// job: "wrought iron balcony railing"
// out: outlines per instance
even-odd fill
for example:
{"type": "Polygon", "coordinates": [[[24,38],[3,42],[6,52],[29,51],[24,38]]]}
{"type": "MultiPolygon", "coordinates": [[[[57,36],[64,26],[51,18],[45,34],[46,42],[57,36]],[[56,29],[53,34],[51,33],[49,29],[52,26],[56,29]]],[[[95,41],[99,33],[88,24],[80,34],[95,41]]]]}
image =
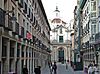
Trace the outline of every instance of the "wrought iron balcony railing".
{"type": "Polygon", "coordinates": [[[70,40],[66,40],[62,42],[60,42],[56,40],[52,40],[51,43],[54,44],[71,44],[71,41],[70,40]]]}

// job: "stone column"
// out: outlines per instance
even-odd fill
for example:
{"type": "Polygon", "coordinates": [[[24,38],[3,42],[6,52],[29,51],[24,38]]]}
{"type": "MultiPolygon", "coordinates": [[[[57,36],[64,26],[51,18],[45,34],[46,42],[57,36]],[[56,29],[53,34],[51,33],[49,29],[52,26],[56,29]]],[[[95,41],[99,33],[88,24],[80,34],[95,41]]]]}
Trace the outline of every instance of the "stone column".
{"type": "Polygon", "coordinates": [[[21,49],[22,47],[20,43],[20,55],[19,62],[19,66],[18,64],[19,68],[17,69],[19,69],[19,73],[22,74],[22,64],[21,53],[21,49]]]}
{"type": "MultiPolygon", "coordinates": [[[[26,47],[25,45],[23,51],[24,49],[24,58],[26,58],[26,47]]],[[[26,65],[26,59],[24,59],[24,65],[26,65]]]]}
{"type": "Polygon", "coordinates": [[[28,58],[27,56],[28,60],[27,58],[27,62],[28,74],[29,74],[29,61],[30,57],[29,59],[29,53],[30,47],[28,47],[27,50],[28,58]]]}
{"type": "Polygon", "coordinates": [[[33,55],[32,59],[33,61],[32,60],[33,66],[32,64],[33,70],[32,68],[34,74],[34,47],[32,50],[33,52],[33,53],[32,57],[33,55]]]}
{"type": "Polygon", "coordinates": [[[14,54],[15,60],[15,72],[17,72],[17,41],[15,44],[15,49],[14,53],[16,54],[14,54]]]}
{"type": "Polygon", "coordinates": [[[10,56],[10,40],[7,40],[7,58],[6,63],[7,67],[5,70],[5,74],[7,74],[9,72],[9,68],[10,56]],[[7,68],[7,72],[6,71],[7,68]]]}
{"type": "MultiPolygon", "coordinates": [[[[15,54],[16,46],[16,42],[15,42],[11,43],[10,47],[11,45],[10,49],[13,48],[14,54],[13,52],[14,56],[12,56],[11,65],[11,71],[15,72],[15,62],[16,58],[15,54]]],[[[11,50],[10,51],[11,53],[11,50]]],[[[10,57],[10,59],[11,59],[11,58],[10,57]]]]}

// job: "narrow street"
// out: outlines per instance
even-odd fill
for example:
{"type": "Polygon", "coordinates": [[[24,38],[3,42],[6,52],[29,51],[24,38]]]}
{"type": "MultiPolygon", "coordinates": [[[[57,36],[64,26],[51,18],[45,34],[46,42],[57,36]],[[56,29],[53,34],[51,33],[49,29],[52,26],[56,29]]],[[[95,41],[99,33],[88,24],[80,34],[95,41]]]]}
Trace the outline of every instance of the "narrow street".
{"type": "MultiPolygon", "coordinates": [[[[68,65],[68,69],[66,69],[65,64],[58,63],[57,66],[57,74],[83,74],[83,71],[73,71],[73,69],[69,66],[68,65]]],[[[50,71],[48,67],[44,68],[46,69],[42,69],[42,74],[50,74],[50,71]]],[[[53,74],[53,73],[52,72],[52,74],[53,74]]]]}
{"type": "Polygon", "coordinates": [[[46,74],[52,74],[56,73],[56,72],[53,71],[52,73],[50,72],[51,70],[52,69],[48,68],[54,64],[53,69],[57,69],[57,72],[57,74],[82,74],[91,73],[100,74],[100,0],[0,0],[0,74],[46,74]],[[68,63],[67,66],[67,70],[66,68],[66,64],[61,64],[64,63],[68,63]],[[55,63],[56,61],[57,66],[56,68],[55,63]],[[84,70],[82,71],[75,71],[77,70],[84,70]]]}

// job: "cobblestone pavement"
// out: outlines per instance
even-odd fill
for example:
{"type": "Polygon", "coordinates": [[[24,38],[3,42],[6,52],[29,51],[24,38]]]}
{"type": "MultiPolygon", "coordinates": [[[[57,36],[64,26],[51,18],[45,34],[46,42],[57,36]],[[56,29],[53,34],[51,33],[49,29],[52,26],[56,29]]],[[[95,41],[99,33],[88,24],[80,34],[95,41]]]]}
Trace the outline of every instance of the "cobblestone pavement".
{"type": "MultiPolygon", "coordinates": [[[[57,66],[57,74],[84,74],[83,71],[73,71],[73,70],[69,65],[67,70],[66,68],[66,66],[67,65],[63,64],[58,63],[57,66]]],[[[49,67],[45,67],[47,68],[42,69],[42,74],[50,74],[50,72],[49,67]]],[[[53,73],[52,72],[52,74],[53,74],[53,73]]]]}

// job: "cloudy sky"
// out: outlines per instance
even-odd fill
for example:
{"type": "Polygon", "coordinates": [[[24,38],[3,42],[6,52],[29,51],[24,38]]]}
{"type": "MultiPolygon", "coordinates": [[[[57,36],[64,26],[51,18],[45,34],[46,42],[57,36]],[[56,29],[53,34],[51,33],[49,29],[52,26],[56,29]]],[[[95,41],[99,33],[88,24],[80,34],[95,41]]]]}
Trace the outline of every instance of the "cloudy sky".
{"type": "Polygon", "coordinates": [[[72,18],[73,20],[73,11],[76,4],[76,1],[78,0],[42,0],[43,5],[48,19],[52,19],[54,16],[54,11],[56,8],[57,5],[58,7],[58,8],[60,11],[60,15],[61,19],[62,19],[67,23],[69,23],[72,18]]]}

